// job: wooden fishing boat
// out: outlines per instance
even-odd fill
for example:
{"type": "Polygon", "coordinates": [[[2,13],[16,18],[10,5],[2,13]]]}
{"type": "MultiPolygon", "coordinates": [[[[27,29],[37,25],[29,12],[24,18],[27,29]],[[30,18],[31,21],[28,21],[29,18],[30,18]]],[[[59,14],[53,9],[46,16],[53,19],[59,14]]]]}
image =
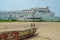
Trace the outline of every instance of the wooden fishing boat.
{"type": "Polygon", "coordinates": [[[10,28],[0,29],[0,40],[20,40],[30,36],[34,35],[37,29],[36,27],[26,28],[22,29],[21,27],[21,30],[18,26],[17,28],[10,28]]]}

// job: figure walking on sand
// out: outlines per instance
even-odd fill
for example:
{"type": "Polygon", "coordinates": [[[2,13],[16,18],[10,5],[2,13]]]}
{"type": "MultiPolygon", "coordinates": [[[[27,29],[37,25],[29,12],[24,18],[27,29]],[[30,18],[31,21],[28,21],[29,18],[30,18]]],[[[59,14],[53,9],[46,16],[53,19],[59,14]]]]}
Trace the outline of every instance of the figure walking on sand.
{"type": "Polygon", "coordinates": [[[35,28],[35,23],[31,23],[31,27],[34,28],[35,28]]]}

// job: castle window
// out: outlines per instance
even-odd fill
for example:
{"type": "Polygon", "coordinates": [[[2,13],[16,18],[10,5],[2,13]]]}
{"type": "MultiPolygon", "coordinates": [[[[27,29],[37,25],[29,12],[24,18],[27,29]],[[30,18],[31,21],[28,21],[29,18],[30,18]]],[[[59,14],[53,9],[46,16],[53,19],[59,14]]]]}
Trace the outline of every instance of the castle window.
{"type": "Polygon", "coordinates": [[[47,13],[46,12],[45,10],[39,10],[39,12],[47,13]]]}

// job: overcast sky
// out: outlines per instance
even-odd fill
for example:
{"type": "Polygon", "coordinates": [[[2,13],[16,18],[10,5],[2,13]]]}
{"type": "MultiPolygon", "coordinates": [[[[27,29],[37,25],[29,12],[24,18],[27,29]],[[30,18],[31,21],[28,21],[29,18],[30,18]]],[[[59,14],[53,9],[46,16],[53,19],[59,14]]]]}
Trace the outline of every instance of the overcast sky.
{"type": "Polygon", "coordinates": [[[33,8],[38,7],[47,7],[48,6],[50,10],[54,12],[55,14],[55,16],[60,16],[60,0],[0,0],[0,10],[4,11],[7,10],[20,10],[33,8]]]}

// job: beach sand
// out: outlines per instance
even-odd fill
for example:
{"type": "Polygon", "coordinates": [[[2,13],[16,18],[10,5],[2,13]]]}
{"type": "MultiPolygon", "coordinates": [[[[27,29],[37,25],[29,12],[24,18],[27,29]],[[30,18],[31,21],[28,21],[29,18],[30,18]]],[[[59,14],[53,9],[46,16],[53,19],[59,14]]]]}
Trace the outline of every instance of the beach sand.
{"type": "MultiPolygon", "coordinates": [[[[34,22],[35,23],[36,25],[36,27],[38,27],[36,34],[37,32],[38,34],[39,35],[29,38],[23,40],[60,40],[60,22],[34,22]]],[[[30,24],[33,23],[33,22],[0,22],[0,29],[4,28],[11,28],[22,27],[26,27],[24,28],[30,27],[30,24]]],[[[0,30],[0,31],[1,31],[2,30],[0,30]]]]}

